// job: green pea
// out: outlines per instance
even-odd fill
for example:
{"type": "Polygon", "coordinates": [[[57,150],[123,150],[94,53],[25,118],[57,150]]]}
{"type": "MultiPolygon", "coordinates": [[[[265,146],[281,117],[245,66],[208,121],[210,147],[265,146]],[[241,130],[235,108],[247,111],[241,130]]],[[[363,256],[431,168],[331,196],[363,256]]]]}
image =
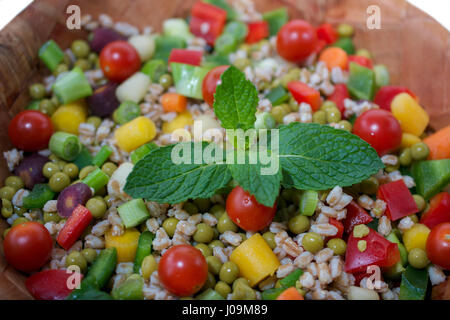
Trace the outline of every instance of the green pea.
{"type": "Polygon", "coordinates": [[[211,288],[211,289],[215,287],[216,283],[216,279],[215,279],[214,275],[209,272],[208,273],[207,278],[201,290],[203,291],[211,288]]]}
{"type": "Polygon", "coordinates": [[[94,262],[97,256],[97,253],[95,249],[91,248],[86,248],[81,251],[81,253],[88,263],[91,264],[94,262]]]}
{"type": "Polygon", "coordinates": [[[32,98],[38,100],[43,99],[46,95],[46,89],[44,85],[40,83],[34,83],[36,84],[32,84],[29,88],[29,93],[32,98]]]}
{"type": "Polygon", "coordinates": [[[212,256],[213,253],[212,250],[207,244],[203,243],[199,243],[194,247],[200,250],[205,258],[211,256],[212,256]]]}
{"type": "Polygon", "coordinates": [[[191,202],[185,202],[183,205],[183,210],[184,210],[191,215],[194,215],[198,213],[198,209],[196,205],[195,205],[191,202]]]}
{"type": "Polygon", "coordinates": [[[251,65],[251,61],[247,58],[237,58],[233,63],[235,67],[242,71],[247,67],[251,65]]]}
{"type": "Polygon", "coordinates": [[[93,52],[92,52],[88,54],[87,60],[93,65],[95,65],[97,61],[99,58],[97,53],[93,52]]]}
{"type": "Polygon", "coordinates": [[[385,170],[386,172],[390,173],[398,170],[400,166],[400,164],[397,160],[397,163],[394,165],[386,165],[385,170]]]}
{"type": "Polygon", "coordinates": [[[412,159],[411,150],[410,148],[405,148],[400,154],[398,159],[400,164],[400,165],[404,166],[408,166],[412,163],[412,159]]]}
{"type": "Polygon", "coordinates": [[[53,115],[57,108],[52,101],[53,100],[48,99],[44,99],[40,101],[39,106],[39,111],[49,116],[53,115]]]}
{"type": "Polygon", "coordinates": [[[319,110],[314,113],[313,112],[312,119],[313,123],[322,124],[326,124],[327,119],[326,112],[322,110],[319,110]]]}
{"type": "Polygon", "coordinates": [[[349,121],[345,120],[342,120],[338,122],[338,128],[346,131],[351,132],[352,130],[352,125],[349,121]]]}
{"type": "Polygon", "coordinates": [[[270,112],[271,116],[274,118],[277,123],[283,123],[283,119],[287,114],[285,110],[282,106],[279,105],[272,108],[270,112]]]}
{"type": "Polygon", "coordinates": [[[117,166],[113,163],[111,162],[107,162],[103,164],[102,168],[101,168],[104,173],[111,177],[113,173],[117,170],[117,166]]]}
{"type": "Polygon", "coordinates": [[[323,248],[324,244],[322,237],[318,234],[314,232],[309,232],[304,236],[302,240],[302,244],[305,250],[309,251],[314,254],[321,250],[323,248]]]}
{"type": "Polygon", "coordinates": [[[208,209],[209,211],[211,205],[211,201],[208,199],[194,199],[193,202],[196,206],[198,208],[199,212],[208,212],[208,209]]]}
{"type": "Polygon", "coordinates": [[[90,69],[91,65],[89,61],[85,59],[79,59],[75,62],[74,67],[79,67],[81,70],[86,71],[90,69]]]}
{"type": "Polygon", "coordinates": [[[95,116],[91,116],[87,118],[86,122],[93,125],[96,128],[98,128],[100,125],[102,121],[103,120],[99,117],[95,116]]]}
{"type": "Polygon", "coordinates": [[[69,69],[68,65],[64,63],[62,63],[58,65],[53,72],[53,75],[56,76],[57,76],[64,72],[67,72],[69,69]]]}
{"type": "Polygon", "coordinates": [[[68,178],[75,179],[77,176],[78,178],[79,171],[78,167],[74,164],[73,163],[69,163],[65,165],[63,169],[63,173],[67,174],[70,177],[68,178]]]}
{"type": "Polygon", "coordinates": [[[339,255],[344,255],[346,251],[346,242],[343,240],[339,238],[333,238],[335,239],[330,239],[327,243],[327,247],[333,250],[334,254],[339,255]]]}
{"type": "Polygon", "coordinates": [[[218,240],[215,240],[211,241],[208,245],[213,251],[215,247],[219,247],[224,248],[224,245],[222,241],[218,240]]]}
{"type": "Polygon", "coordinates": [[[80,39],[73,41],[71,45],[71,49],[76,58],[84,58],[88,56],[90,51],[89,45],[87,42],[87,41],[80,39]]]}
{"type": "Polygon", "coordinates": [[[295,234],[299,234],[307,231],[310,227],[310,222],[308,217],[304,215],[296,215],[289,220],[288,225],[290,231],[295,234]]]}
{"type": "Polygon", "coordinates": [[[417,207],[419,211],[420,212],[424,210],[426,205],[426,201],[425,200],[421,195],[415,194],[414,193],[413,197],[416,203],[417,207]]]}
{"type": "Polygon", "coordinates": [[[221,215],[225,213],[225,209],[222,205],[218,204],[216,204],[210,209],[210,213],[216,217],[218,219],[219,219],[221,215]]]}
{"type": "Polygon", "coordinates": [[[291,112],[291,108],[290,108],[289,104],[284,103],[284,104],[279,105],[284,109],[285,113],[285,114],[289,114],[291,112]]]}
{"type": "Polygon", "coordinates": [[[269,231],[267,231],[262,235],[264,239],[269,246],[272,250],[276,247],[275,236],[275,234],[269,231]]]}
{"type": "Polygon", "coordinates": [[[67,163],[66,161],[60,160],[54,163],[57,164],[60,170],[61,171],[62,171],[67,163]]]}
{"type": "Polygon", "coordinates": [[[361,48],[357,50],[355,54],[356,56],[360,56],[370,59],[372,59],[372,56],[369,50],[362,48],[361,48]]]}
{"type": "Polygon", "coordinates": [[[51,154],[48,158],[50,159],[48,160],[52,160],[50,161],[56,163],[57,161],[61,161],[60,160],[55,154],[51,154]]]}
{"type": "Polygon", "coordinates": [[[337,30],[338,36],[341,37],[350,37],[354,34],[354,30],[353,26],[343,23],[345,24],[342,24],[338,25],[337,30]]]}
{"type": "Polygon", "coordinates": [[[50,100],[51,100],[51,101],[57,109],[61,104],[60,101],[56,95],[53,95],[50,100]]]}
{"type": "Polygon", "coordinates": [[[61,217],[57,214],[59,213],[53,212],[44,212],[43,218],[45,223],[50,222],[54,222],[58,223],[61,219],[61,217]]]}
{"type": "Polygon", "coordinates": [[[413,248],[408,254],[408,261],[414,268],[421,269],[425,268],[429,263],[429,261],[426,253],[423,249],[417,248],[413,248]]]}
{"type": "Polygon", "coordinates": [[[13,207],[11,201],[7,199],[1,199],[2,203],[2,207],[1,212],[2,216],[6,219],[10,218],[13,214],[13,207]]]}
{"type": "Polygon", "coordinates": [[[226,231],[230,231],[237,232],[238,228],[231,220],[226,212],[219,218],[217,225],[217,229],[220,233],[224,233],[226,231]]]}
{"type": "Polygon", "coordinates": [[[220,270],[219,275],[220,280],[225,282],[229,284],[233,283],[233,282],[239,275],[239,270],[238,266],[234,263],[230,261],[226,261],[222,266],[220,270]]]}
{"type": "Polygon", "coordinates": [[[320,110],[324,111],[326,112],[327,110],[336,108],[337,110],[337,106],[333,101],[327,100],[326,101],[325,100],[321,106],[320,105],[320,110]]]}
{"type": "Polygon", "coordinates": [[[214,231],[213,228],[208,225],[204,223],[201,223],[197,225],[197,229],[193,236],[194,241],[202,243],[208,243],[212,241],[214,235],[214,231]]]}
{"type": "Polygon", "coordinates": [[[79,179],[82,180],[88,176],[89,174],[90,173],[94,171],[95,169],[95,167],[91,165],[89,166],[87,166],[82,169],[79,173],[79,179]]]}
{"type": "Polygon", "coordinates": [[[210,255],[206,257],[206,261],[208,265],[208,271],[215,275],[218,275],[222,266],[222,262],[221,261],[218,257],[211,255],[210,255]]]}
{"type": "Polygon", "coordinates": [[[228,294],[232,293],[231,292],[231,287],[226,283],[222,281],[218,281],[213,289],[218,293],[225,299],[227,298],[228,294]]]}
{"type": "Polygon", "coordinates": [[[299,105],[297,101],[292,97],[290,97],[288,104],[292,112],[296,112],[299,111],[299,105]]]}
{"type": "Polygon", "coordinates": [[[341,112],[336,108],[330,108],[326,111],[326,115],[327,123],[338,123],[341,119],[341,112]]]}
{"type": "Polygon", "coordinates": [[[422,141],[411,146],[411,155],[414,160],[423,160],[427,158],[429,154],[429,150],[428,146],[424,143],[422,141]]]}
{"type": "Polygon", "coordinates": [[[362,181],[360,184],[360,186],[362,193],[372,195],[376,194],[378,190],[379,184],[378,180],[374,177],[371,177],[367,179],[362,181]]]}
{"type": "Polygon", "coordinates": [[[5,186],[1,188],[0,189],[0,198],[2,199],[6,199],[11,201],[16,192],[17,191],[13,188],[9,186],[5,186]]]}
{"type": "Polygon", "coordinates": [[[162,226],[163,226],[164,229],[169,236],[169,237],[173,237],[174,234],[176,230],[177,225],[179,221],[177,218],[173,217],[168,217],[170,218],[165,219],[162,226]]]}
{"type": "Polygon", "coordinates": [[[43,174],[46,178],[50,179],[55,173],[60,172],[59,166],[56,164],[52,162],[49,162],[45,164],[43,168],[43,174]]]}
{"type": "Polygon", "coordinates": [[[86,207],[91,213],[94,218],[98,219],[102,218],[105,214],[107,210],[107,205],[103,198],[99,197],[96,197],[89,199],[86,204],[86,207]]]}
{"type": "Polygon", "coordinates": [[[62,172],[56,172],[49,180],[48,186],[55,192],[60,192],[65,188],[70,185],[70,179],[68,175],[62,172]]]}
{"type": "Polygon", "coordinates": [[[87,269],[87,261],[83,255],[78,251],[72,251],[66,258],[65,264],[66,268],[67,268],[72,265],[78,266],[79,267],[81,272],[84,273],[87,269]]]}
{"type": "Polygon", "coordinates": [[[173,79],[171,75],[169,74],[163,74],[159,79],[159,84],[166,90],[170,88],[173,84],[173,79]]]}
{"type": "Polygon", "coordinates": [[[106,203],[108,208],[110,208],[112,205],[114,198],[109,195],[106,195],[104,198],[105,203],[106,203]]]}
{"type": "Polygon", "coordinates": [[[15,219],[12,225],[12,227],[14,227],[20,224],[21,224],[25,223],[29,221],[28,219],[23,217],[18,217],[20,218],[15,219]]]}
{"type": "Polygon", "coordinates": [[[24,188],[24,183],[22,179],[20,177],[16,176],[9,176],[9,177],[5,179],[5,186],[8,186],[16,190],[18,190],[24,188]]]}

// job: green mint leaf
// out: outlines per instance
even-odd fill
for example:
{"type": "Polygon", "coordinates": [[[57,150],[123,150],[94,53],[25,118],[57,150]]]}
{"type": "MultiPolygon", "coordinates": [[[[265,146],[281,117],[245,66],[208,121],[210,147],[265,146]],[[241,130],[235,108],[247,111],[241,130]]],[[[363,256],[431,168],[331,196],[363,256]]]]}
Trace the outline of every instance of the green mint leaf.
{"type": "MultiPolygon", "coordinates": [[[[196,198],[207,198],[212,196],[217,190],[226,186],[231,179],[231,175],[224,161],[225,157],[222,150],[218,162],[208,163],[200,159],[201,164],[195,164],[196,146],[204,153],[206,148],[211,148],[212,146],[206,142],[202,143],[185,142],[159,148],[148,154],[135,165],[127,180],[124,191],[134,198],[143,198],[161,203],[168,203],[173,204],[196,198]],[[173,162],[172,151],[175,148],[183,148],[190,151],[190,164],[181,163],[177,164],[173,162]]],[[[185,155],[181,150],[176,154],[185,155]]],[[[214,150],[210,154],[215,155],[214,150]]]]}
{"type": "Polygon", "coordinates": [[[329,126],[314,124],[304,124],[295,122],[285,126],[280,126],[279,140],[279,150],[280,164],[283,170],[283,176],[282,185],[286,187],[292,187],[305,190],[323,190],[338,186],[348,186],[366,179],[384,167],[375,150],[367,143],[358,137],[343,130],[335,129],[329,126]]]}
{"type": "MultiPolygon", "coordinates": [[[[282,178],[281,169],[277,164],[276,171],[271,174],[262,174],[262,169],[264,168],[269,169],[271,163],[265,164],[261,164],[260,154],[251,151],[245,153],[245,163],[243,164],[234,163],[229,165],[230,172],[234,180],[245,190],[254,195],[258,203],[272,208],[279,194],[281,178],[282,178]],[[250,158],[254,158],[253,165],[249,160],[250,158]]],[[[273,161],[279,161],[276,157],[273,161]]]]}
{"type": "Polygon", "coordinates": [[[233,66],[231,66],[221,75],[221,84],[217,85],[214,102],[214,111],[217,117],[221,122],[222,127],[226,129],[236,129],[240,128],[245,130],[253,127],[256,119],[255,115],[258,103],[258,92],[252,82],[246,79],[244,73],[233,66]]]}

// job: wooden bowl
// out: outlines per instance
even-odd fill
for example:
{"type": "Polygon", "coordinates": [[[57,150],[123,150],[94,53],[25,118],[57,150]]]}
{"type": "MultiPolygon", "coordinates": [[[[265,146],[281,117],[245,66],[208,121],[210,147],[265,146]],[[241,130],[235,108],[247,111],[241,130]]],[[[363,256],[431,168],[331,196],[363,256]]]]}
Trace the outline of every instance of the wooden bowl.
{"type": "MultiPolygon", "coordinates": [[[[307,19],[315,25],[325,21],[335,24],[345,22],[352,24],[356,30],[355,40],[357,47],[366,48],[372,52],[376,62],[385,64],[390,71],[392,83],[406,86],[419,96],[421,103],[430,115],[432,128],[437,129],[450,124],[450,36],[448,31],[428,15],[403,0],[256,0],[256,8],[262,12],[281,6],[287,6],[291,17],[307,19]],[[381,29],[368,30],[366,23],[368,17],[367,8],[371,5],[379,6],[381,14],[381,29]]],[[[15,114],[26,106],[30,98],[27,89],[30,83],[37,80],[41,72],[37,54],[39,47],[51,37],[65,49],[73,39],[86,35],[81,31],[71,31],[66,28],[66,7],[74,3],[80,6],[82,15],[89,13],[96,19],[100,13],[106,13],[116,21],[123,21],[131,23],[141,28],[150,25],[160,31],[163,19],[176,16],[181,17],[187,16],[192,5],[197,0],[134,0],[130,1],[118,0],[35,0],[0,32],[0,145],[1,152],[12,149],[7,132],[8,123],[15,114]]],[[[0,299],[32,299],[24,285],[25,276],[6,264],[3,254],[3,247],[0,236],[0,299]]],[[[9,174],[3,157],[1,157],[0,174],[2,181],[9,174]]],[[[3,220],[0,224],[0,233],[6,228],[6,224],[3,220]]]]}

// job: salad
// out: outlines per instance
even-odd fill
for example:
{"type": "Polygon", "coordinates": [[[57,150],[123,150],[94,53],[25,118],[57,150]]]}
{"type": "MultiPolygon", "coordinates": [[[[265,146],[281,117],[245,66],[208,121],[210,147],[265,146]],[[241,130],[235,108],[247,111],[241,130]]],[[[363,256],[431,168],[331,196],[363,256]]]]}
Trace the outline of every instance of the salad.
{"type": "Polygon", "coordinates": [[[64,50],[51,38],[39,50],[43,80],[29,86],[30,102],[9,124],[8,131],[13,148],[3,153],[11,174],[0,189],[1,215],[8,225],[2,236],[6,262],[27,276],[26,287],[35,299],[72,299],[166,300],[173,299],[228,300],[399,300],[450,299],[450,192],[450,125],[435,132],[429,126],[429,117],[416,94],[405,87],[391,84],[388,69],[365,49],[355,47],[351,24],[313,26],[305,20],[289,19],[287,8],[281,7],[269,12],[258,13],[250,1],[205,0],[194,3],[189,16],[165,19],[159,34],[150,27],[141,30],[125,22],[114,22],[108,15],[82,17],[83,26],[89,34],[86,39],[76,39],[64,50]]]}

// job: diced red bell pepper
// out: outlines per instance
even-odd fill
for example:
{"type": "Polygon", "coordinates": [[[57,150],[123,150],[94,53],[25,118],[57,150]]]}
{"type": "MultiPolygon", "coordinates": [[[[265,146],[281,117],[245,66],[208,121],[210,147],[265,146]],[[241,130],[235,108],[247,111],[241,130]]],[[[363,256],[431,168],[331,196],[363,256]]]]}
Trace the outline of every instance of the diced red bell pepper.
{"type": "Polygon", "coordinates": [[[334,102],[340,111],[342,115],[343,118],[345,109],[344,102],[345,99],[350,98],[348,90],[346,84],[336,84],[334,87],[334,91],[327,99],[334,102]]]}
{"type": "Polygon", "coordinates": [[[347,208],[347,214],[345,219],[343,220],[344,230],[345,233],[350,234],[353,230],[354,226],[361,224],[367,224],[374,220],[373,219],[365,210],[354,201],[351,201],[351,203],[347,205],[346,210],[347,208]]]}
{"type": "Polygon", "coordinates": [[[174,48],[173,50],[172,48],[168,61],[169,66],[171,64],[170,63],[174,62],[193,65],[196,66],[200,66],[203,54],[202,51],[196,50],[184,49],[180,49],[174,48]]]}
{"type": "Polygon", "coordinates": [[[377,198],[382,200],[386,202],[386,210],[385,214],[390,220],[395,221],[404,217],[410,215],[417,213],[418,209],[415,201],[406,185],[402,179],[379,186],[377,198]]]}
{"type": "Polygon", "coordinates": [[[322,40],[326,42],[326,44],[330,44],[334,43],[337,39],[337,34],[335,30],[331,24],[327,23],[325,23],[316,28],[316,32],[318,39],[322,40]]]}
{"type": "Polygon", "coordinates": [[[382,267],[389,267],[400,261],[400,253],[397,244],[389,241],[372,229],[369,229],[369,234],[362,238],[355,238],[352,233],[351,233],[347,242],[347,247],[345,259],[345,271],[349,273],[355,273],[366,272],[368,266],[375,265],[382,267]],[[366,248],[362,253],[358,247],[358,242],[362,240],[366,241],[366,248]]]}
{"type": "Polygon", "coordinates": [[[391,111],[391,103],[394,98],[397,94],[405,92],[412,96],[413,98],[417,100],[417,97],[409,90],[405,87],[395,86],[382,86],[377,92],[374,98],[374,103],[378,105],[381,109],[384,109],[388,111],[391,111]]]}
{"type": "Polygon", "coordinates": [[[311,107],[312,111],[314,112],[318,110],[321,104],[321,99],[319,91],[315,89],[300,81],[290,81],[287,86],[289,90],[294,98],[299,104],[303,102],[308,103],[311,107]]]}
{"type": "Polygon", "coordinates": [[[425,225],[431,229],[438,224],[446,222],[450,222],[450,193],[446,192],[441,192],[433,197],[430,201],[430,205],[428,210],[423,214],[420,220],[420,223],[425,225]]]}
{"type": "Polygon", "coordinates": [[[90,211],[85,207],[79,204],[73,211],[71,215],[66,222],[64,226],[60,231],[57,238],[57,241],[60,246],[66,250],[70,249],[70,248],[77,240],[82,234],[85,229],[87,228],[93,217],[90,211]]]}
{"type": "Polygon", "coordinates": [[[354,62],[364,67],[371,69],[373,69],[373,67],[371,59],[367,58],[368,57],[353,55],[349,55],[348,58],[348,63],[353,62],[354,62]]]}
{"type": "Polygon", "coordinates": [[[214,45],[215,40],[222,32],[226,22],[227,12],[223,9],[208,3],[197,1],[191,9],[190,30],[193,34],[206,40],[207,44],[214,45]]]}
{"type": "Polygon", "coordinates": [[[324,40],[318,39],[316,42],[316,48],[314,49],[314,53],[320,54],[319,53],[326,47],[327,43],[324,40]]]}
{"type": "Polygon", "coordinates": [[[245,42],[249,44],[255,43],[269,36],[269,27],[267,22],[265,21],[256,21],[258,22],[254,22],[248,23],[248,32],[246,37],[245,42]]]}
{"type": "Polygon", "coordinates": [[[344,227],[343,223],[333,218],[329,218],[329,224],[330,224],[336,227],[338,230],[337,234],[335,236],[327,237],[326,241],[327,241],[334,238],[342,238],[343,236],[344,231],[344,227]]]}
{"type": "MultiPolygon", "coordinates": [[[[26,280],[25,284],[28,290],[35,299],[40,300],[63,300],[71,293],[73,289],[69,289],[67,283],[69,277],[74,274],[61,269],[52,269],[39,272],[32,275],[26,280]]],[[[84,274],[79,274],[81,280],[84,274]]]]}

